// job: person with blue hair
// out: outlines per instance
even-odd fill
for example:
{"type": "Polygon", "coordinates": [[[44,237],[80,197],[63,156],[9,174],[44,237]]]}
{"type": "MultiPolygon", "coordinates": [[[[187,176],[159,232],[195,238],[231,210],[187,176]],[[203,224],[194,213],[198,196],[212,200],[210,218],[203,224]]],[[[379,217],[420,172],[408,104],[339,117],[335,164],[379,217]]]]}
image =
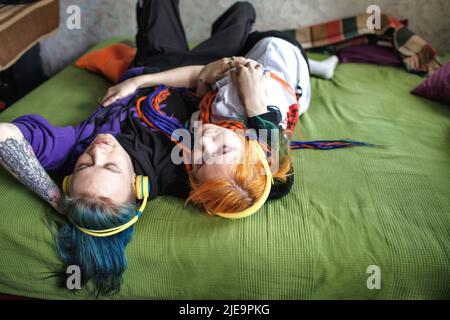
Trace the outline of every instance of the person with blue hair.
{"type": "MultiPolygon", "coordinates": [[[[123,99],[107,110],[100,106],[87,120],[76,126],[57,127],[52,125],[40,115],[25,115],[9,123],[0,123],[0,163],[21,182],[45,200],[59,212],[67,217],[67,223],[59,229],[55,238],[57,251],[65,266],[76,265],[81,269],[82,283],[92,280],[100,293],[108,293],[119,289],[123,272],[126,268],[125,247],[130,240],[134,229],[134,223],[142,213],[142,209],[137,211],[136,206],[142,184],[137,182],[144,176],[148,179],[148,201],[162,194],[184,198],[188,196],[187,177],[185,169],[171,161],[171,153],[174,146],[165,136],[152,130],[137,118],[135,107],[128,107],[128,99],[123,99]],[[64,193],[51,177],[58,181],[64,177],[64,193]],[[186,178],[185,184],[179,182],[186,178]]],[[[190,105],[174,95],[171,101],[179,99],[170,106],[183,106],[180,111],[168,109],[182,119],[188,119],[190,105]]]]}
{"type": "MultiPolygon", "coordinates": [[[[55,237],[57,251],[65,266],[76,265],[81,268],[82,284],[92,281],[99,294],[106,294],[119,290],[127,263],[125,249],[133,234],[134,224],[142,214],[142,209],[136,210],[137,199],[151,200],[160,195],[170,195],[185,199],[189,196],[188,174],[184,164],[175,164],[170,158],[174,145],[165,135],[151,128],[140,120],[136,108],[136,102],[141,96],[149,94],[154,88],[148,88],[114,101],[109,108],[98,107],[86,120],[75,126],[58,127],[51,124],[41,115],[26,115],[7,123],[0,123],[0,162],[5,169],[59,212],[67,217],[67,223],[60,228],[55,237]],[[140,188],[148,183],[147,198],[140,188]],[[62,180],[62,184],[54,182],[62,180]]],[[[185,64],[171,46],[170,37],[181,37],[185,40],[184,31],[176,29],[181,25],[177,0],[149,0],[138,3],[138,27],[137,44],[139,53],[135,61],[135,66],[148,65],[148,58],[154,59],[154,72],[185,64]],[[176,22],[164,28],[160,27],[168,21],[176,22]],[[152,47],[157,51],[145,51],[152,47]]],[[[181,58],[193,59],[188,64],[200,61],[205,64],[213,61],[219,56],[235,56],[245,40],[254,21],[254,9],[247,3],[236,3],[214,22],[212,37],[181,58]]],[[[174,116],[183,123],[187,122],[198,105],[194,94],[188,90],[174,90],[165,102],[165,112],[174,116]]]]}

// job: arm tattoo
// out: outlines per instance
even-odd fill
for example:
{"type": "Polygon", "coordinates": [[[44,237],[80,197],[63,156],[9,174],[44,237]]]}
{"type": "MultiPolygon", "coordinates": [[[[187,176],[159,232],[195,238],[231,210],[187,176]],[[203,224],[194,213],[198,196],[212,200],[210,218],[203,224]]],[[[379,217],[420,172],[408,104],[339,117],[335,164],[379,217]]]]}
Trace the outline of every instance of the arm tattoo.
{"type": "Polygon", "coordinates": [[[21,182],[53,206],[56,206],[61,198],[61,191],[38,161],[33,151],[31,146],[24,138],[18,139],[8,138],[10,139],[0,142],[0,161],[8,171],[12,174],[21,182]]]}

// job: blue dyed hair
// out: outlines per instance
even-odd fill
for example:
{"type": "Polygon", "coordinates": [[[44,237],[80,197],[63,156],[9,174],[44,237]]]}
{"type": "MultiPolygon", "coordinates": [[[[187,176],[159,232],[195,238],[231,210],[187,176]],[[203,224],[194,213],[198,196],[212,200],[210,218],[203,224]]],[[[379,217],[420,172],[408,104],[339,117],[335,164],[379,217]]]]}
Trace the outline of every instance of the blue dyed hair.
{"type": "MultiPolygon", "coordinates": [[[[82,285],[91,280],[94,284],[98,294],[113,293],[119,291],[122,280],[122,275],[126,268],[127,264],[125,248],[131,238],[134,228],[133,226],[118,234],[107,237],[93,237],[82,232],[70,222],[61,228],[56,236],[56,245],[59,256],[67,266],[76,265],[80,267],[82,285]]],[[[129,221],[136,213],[135,202],[120,206],[112,206],[100,201],[92,199],[73,199],[64,195],[63,207],[69,219],[78,226],[94,230],[109,229],[123,224],[129,221]]]]}

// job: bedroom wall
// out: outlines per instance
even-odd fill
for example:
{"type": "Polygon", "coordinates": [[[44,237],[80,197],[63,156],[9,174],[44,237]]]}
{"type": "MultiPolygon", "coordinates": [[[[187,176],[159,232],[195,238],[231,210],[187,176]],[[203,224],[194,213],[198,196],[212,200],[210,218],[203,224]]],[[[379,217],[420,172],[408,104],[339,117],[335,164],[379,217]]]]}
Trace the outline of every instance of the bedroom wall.
{"type": "MultiPolygon", "coordinates": [[[[373,4],[379,5],[383,12],[410,20],[410,28],[432,44],[437,49],[439,53],[450,52],[450,9],[448,0],[281,0],[248,0],[255,6],[257,13],[256,29],[283,29],[309,25],[354,15],[365,11],[368,5],[373,4]],[[275,2],[277,7],[272,7],[275,2]]],[[[46,73],[51,75],[73,61],[89,48],[103,39],[116,35],[125,36],[134,35],[136,31],[135,14],[135,8],[136,0],[61,0],[61,24],[59,32],[41,43],[41,53],[46,73]],[[69,30],[66,26],[68,15],[65,10],[71,5],[77,5],[81,10],[81,30],[69,30]]],[[[198,42],[209,36],[211,23],[227,8],[236,0],[181,0],[181,9],[182,19],[189,41],[198,42]]]]}

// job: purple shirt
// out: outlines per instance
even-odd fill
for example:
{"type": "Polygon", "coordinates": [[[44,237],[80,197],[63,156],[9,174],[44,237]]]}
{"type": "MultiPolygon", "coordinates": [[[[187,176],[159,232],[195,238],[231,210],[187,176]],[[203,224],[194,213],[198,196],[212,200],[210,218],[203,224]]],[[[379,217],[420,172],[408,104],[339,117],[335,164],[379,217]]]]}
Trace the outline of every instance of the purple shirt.
{"type": "Polygon", "coordinates": [[[130,112],[133,117],[137,117],[136,108],[127,106],[133,96],[130,96],[117,102],[108,108],[104,108],[100,106],[92,113],[88,119],[76,126],[57,127],[50,124],[48,120],[39,115],[27,115],[18,118],[11,122],[19,128],[25,138],[31,145],[38,160],[46,170],[64,176],[72,173],[77,160],[98,134],[104,134],[109,133],[115,136],[121,133],[121,122],[124,121],[130,112]]]}
{"type": "MultiPolygon", "coordinates": [[[[132,100],[136,97],[138,93],[136,93],[120,100],[107,108],[100,106],[92,113],[88,119],[76,126],[57,127],[50,124],[48,120],[39,115],[28,115],[15,119],[12,123],[17,126],[31,146],[38,160],[46,170],[61,176],[72,174],[77,160],[95,138],[99,134],[104,134],[108,133],[116,136],[121,133],[121,123],[130,115],[134,118],[138,117],[135,104],[132,100]]],[[[176,101],[174,102],[169,102],[168,105],[161,105],[169,114],[178,116],[180,121],[184,122],[188,120],[192,111],[192,105],[176,101]]],[[[145,71],[143,67],[130,69],[122,76],[120,81],[143,74],[145,71]]],[[[144,122],[141,122],[143,126],[148,127],[144,122]]],[[[152,132],[157,130],[149,128],[152,132]]],[[[172,145],[169,139],[167,142],[172,145]]]]}

